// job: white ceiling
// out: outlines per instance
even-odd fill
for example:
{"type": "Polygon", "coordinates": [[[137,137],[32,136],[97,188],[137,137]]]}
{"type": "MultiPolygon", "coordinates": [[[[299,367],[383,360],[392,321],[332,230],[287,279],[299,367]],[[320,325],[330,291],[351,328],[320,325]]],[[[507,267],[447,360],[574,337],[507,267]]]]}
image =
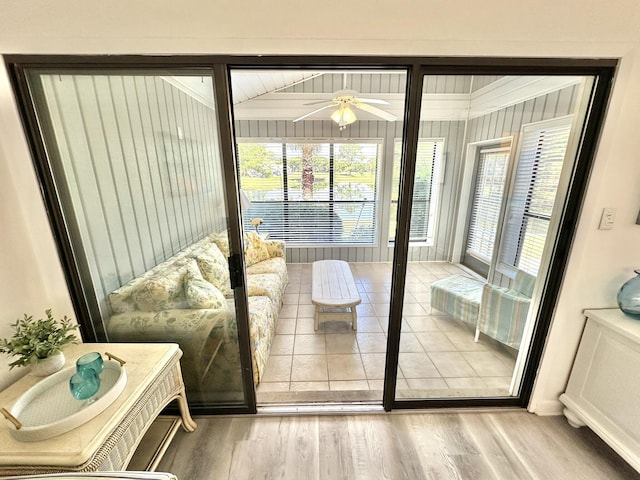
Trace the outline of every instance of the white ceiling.
{"type": "MultiPolygon", "coordinates": [[[[341,72],[286,70],[241,70],[232,72],[231,82],[235,120],[293,120],[319,107],[307,104],[333,98],[332,93],[317,93],[310,91],[310,83],[302,84],[316,79],[316,85],[323,85],[323,75],[334,75],[341,72]]],[[[580,82],[582,77],[511,76],[498,78],[478,90],[466,93],[423,93],[421,120],[462,120],[486,114],[580,82]]],[[[213,108],[214,104],[211,77],[165,77],[167,81],[213,108]]],[[[375,93],[376,85],[370,85],[365,97],[382,99],[390,104],[379,106],[399,119],[404,117],[404,93],[375,93]]],[[[327,120],[334,109],[328,109],[306,118],[310,120],[327,120]]],[[[358,110],[358,119],[363,120],[379,120],[377,116],[358,110]]],[[[398,72],[360,72],[356,74],[398,75],[398,72]]]]}

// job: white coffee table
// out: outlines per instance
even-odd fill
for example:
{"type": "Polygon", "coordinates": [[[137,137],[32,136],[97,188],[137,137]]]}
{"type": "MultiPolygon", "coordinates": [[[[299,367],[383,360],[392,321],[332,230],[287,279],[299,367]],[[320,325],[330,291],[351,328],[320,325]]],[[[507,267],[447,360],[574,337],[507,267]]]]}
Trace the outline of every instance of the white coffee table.
{"type": "Polygon", "coordinates": [[[351,271],[347,262],[338,260],[321,260],[312,263],[312,302],[315,306],[314,323],[314,329],[317,330],[321,321],[335,320],[351,322],[353,330],[357,330],[357,317],[356,306],[362,302],[351,271]]]}

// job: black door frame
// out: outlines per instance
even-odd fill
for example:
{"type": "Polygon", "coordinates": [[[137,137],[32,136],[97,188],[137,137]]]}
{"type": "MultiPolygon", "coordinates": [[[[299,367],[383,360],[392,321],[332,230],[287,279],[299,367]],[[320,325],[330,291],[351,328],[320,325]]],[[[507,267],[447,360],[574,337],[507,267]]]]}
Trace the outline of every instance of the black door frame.
{"type": "MultiPolygon", "coordinates": [[[[403,166],[401,170],[398,209],[398,223],[395,242],[383,401],[384,410],[420,408],[506,406],[525,407],[528,403],[568,259],[594,158],[618,61],[609,59],[462,57],[260,56],[232,56],[214,55],[156,56],[134,55],[109,56],[59,55],[6,55],[5,60],[30,148],[43,197],[74,308],[85,341],[92,342],[102,341],[107,336],[89,319],[96,318],[95,298],[84,284],[88,270],[72,247],[70,235],[74,233],[63,213],[33,107],[25,73],[32,68],[56,73],[61,69],[78,68],[109,72],[119,69],[136,70],[171,71],[186,69],[213,71],[220,132],[221,152],[224,159],[228,200],[235,199],[236,207],[230,214],[232,252],[242,252],[237,185],[235,178],[235,152],[229,76],[230,69],[252,68],[257,69],[404,69],[408,73],[403,134],[403,166]],[[395,399],[403,301],[409,239],[409,227],[423,79],[425,75],[582,75],[595,77],[589,112],[581,133],[581,141],[554,248],[554,252],[536,320],[536,327],[529,351],[519,395],[515,397],[422,399],[400,400],[395,399]]],[[[244,302],[237,303],[240,348],[246,404],[240,407],[197,407],[193,410],[199,414],[222,413],[256,413],[255,391],[252,378],[246,297],[244,302]]]]}

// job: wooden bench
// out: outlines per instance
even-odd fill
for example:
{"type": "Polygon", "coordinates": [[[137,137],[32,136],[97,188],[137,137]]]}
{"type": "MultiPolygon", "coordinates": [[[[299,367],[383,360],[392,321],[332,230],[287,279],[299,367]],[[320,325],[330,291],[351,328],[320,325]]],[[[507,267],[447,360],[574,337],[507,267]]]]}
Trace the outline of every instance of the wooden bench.
{"type": "Polygon", "coordinates": [[[338,260],[321,260],[312,263],[312,302],[315,306],[314,323],[314,330],[317,330],[321,321],[333,320],[344,321],[351,321],[353,330],[357,330],[357,317],[356,306],[362,302],[355,284],[351,270],[347,262],[338,260]]]}

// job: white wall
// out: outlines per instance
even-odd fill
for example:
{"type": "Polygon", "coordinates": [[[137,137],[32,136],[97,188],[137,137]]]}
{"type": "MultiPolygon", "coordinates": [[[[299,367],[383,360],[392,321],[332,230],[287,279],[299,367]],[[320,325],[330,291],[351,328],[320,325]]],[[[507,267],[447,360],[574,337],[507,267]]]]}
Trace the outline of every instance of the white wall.
{"type": "MultiPolygon", "coordinates": [[[[614,307],[616,288],[640,266],[640,227],[634,224],[640,205],[640,136],[635,131],[640,123],[640,27],[640,3],[635,0],[585,3],[581,0],[521,2],[498,0],[468,3],[463,9],[459,2],[424,2],[420,0],[328,2],[304,2],[285,0],[243,2],[186,0],[182,2],[60,0],[53,2],[25,0],[0,3],[0,53],[180,53],[452,55],[616,57],[622,61],[571,258],[530,408],[541,413],[559,413],[558,395],[564,388],[583,324],[581,310],[586,307],[614,307]],[[617,223],[612,231],[597,231],[601,208],[617,207],[617,223]]],[[[6,325],[23,311],[35,311],[51,306],[58,310],[70,311],[69,301],[28,154],[4,71],[0,71],[0,209],[1,217],[0,250],[2,255],[0,333],[5,335],[6,325]]],[[[0,374],[0,386],[10,380],[4,370],[0,374]]]]}
{"type": "MultiPolygon", "coordinates": [[[[8,326],[26,313],[41,318],[47,308],[51,308],[55,317],[73,316],[73,311],[53,239],[37,184],[34,170],[27,157],[27,147],[9,87],[5,69],[0,65],[0,307],[0,338],[11,337],[12,329],[8,326]]],[[[25,373],[23,368],[8,370],[9,357],[2,355],[0,359],[0,390],[25,373]]]]}

